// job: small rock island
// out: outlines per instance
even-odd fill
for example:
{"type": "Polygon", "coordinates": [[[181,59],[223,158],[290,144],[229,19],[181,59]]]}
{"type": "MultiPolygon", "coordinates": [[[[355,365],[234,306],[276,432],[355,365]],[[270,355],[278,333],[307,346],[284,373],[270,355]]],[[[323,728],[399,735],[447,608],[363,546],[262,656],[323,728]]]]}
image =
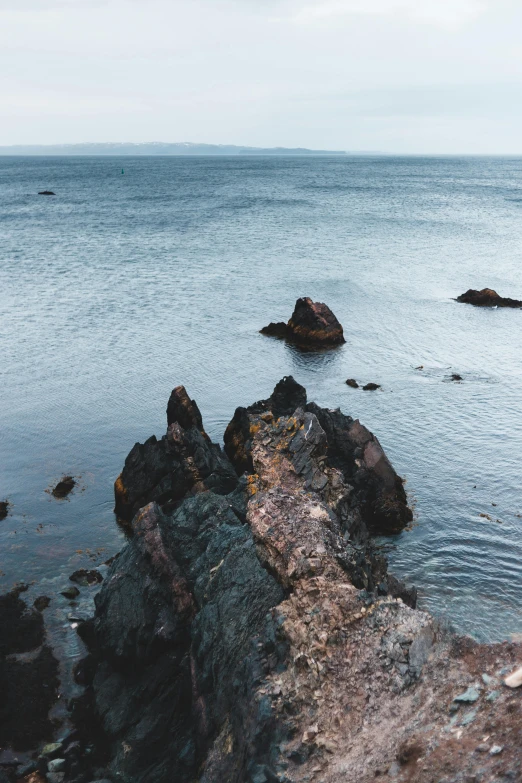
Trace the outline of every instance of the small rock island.
{"type": "Polygon", "coordinates": [[[327,305],[323,303],[314,302],[308,296],[296,300],[294,311],[288,323],[280,322],[272,323],[261,329],[260,333],[270,336],[281,338],[305,348],[327,348],[337,346],[346,343],[343,332],[343,328],[336,317],[327,305]]]}
{"type": "Polygon", "coordinates": [[[497,292],[489,288],[485,288],[481,290],[470,289],[458,297],[456,301],[482,307],[497,307],[522,308],[522,301],[514,299],[501,297],[497,292]]]}

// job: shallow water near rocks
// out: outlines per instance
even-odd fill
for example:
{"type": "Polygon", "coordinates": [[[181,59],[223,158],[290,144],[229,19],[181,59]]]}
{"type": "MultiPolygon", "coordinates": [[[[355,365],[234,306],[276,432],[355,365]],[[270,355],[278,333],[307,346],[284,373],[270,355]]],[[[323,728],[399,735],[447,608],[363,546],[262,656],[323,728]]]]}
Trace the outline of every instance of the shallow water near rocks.
{"type": "Polygon", "coordinates": [[[501,295],[522,298],[522,158],[341,158],[126,158],[103,158],[0,158],[0,500],[8,499],[10,515],[0,523],[0,588],[34,579],[33,594],[62,589],[75,569],[103,562],[120,548],[124,539],[113,516],[113,483],[133,442],[166,431],[166,403],[172,387],[182,382],[200,406],[208,434],[219,441],[235,407],[267,396],[282,375],[292,374],[316,401],[360,418],[378,437],[406,484],[417,515],[414,527],[389,543],[393,572],[418,585],[421,604],[481,640],[498,640],[522,632],[522,368],[522,311],[472,308],[452,300],[469,288],[494,287],[501,295]],[[306,353],[257,332],[270,321],[287,320],[299,295],[328,303],[345,328],[346,345],[329,353],[306,353]],[[73,475],[79,481],[69,497],[58,501],[48,492],[63,475],[73,475]],[[349,388],[346,379],[382,384],[377,392],[349,388]],[[52,199],[36,195],[45,188],[57,193],[52,199]]]}

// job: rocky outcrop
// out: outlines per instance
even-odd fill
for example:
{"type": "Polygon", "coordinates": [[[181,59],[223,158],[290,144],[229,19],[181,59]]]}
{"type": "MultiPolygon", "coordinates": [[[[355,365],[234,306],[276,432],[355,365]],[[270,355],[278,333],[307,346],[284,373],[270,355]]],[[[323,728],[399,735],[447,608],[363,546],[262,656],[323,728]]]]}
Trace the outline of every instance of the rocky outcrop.
{"type": "Polygon", "coordinates": [[[315,303],[308,297],[297,299],[293,314],[287,324],[281,322],[271,323],[259,331],[263,334],[285,339],[302,347],[315,348],[337,346],[345,342],[342,326],[328,306],[323,303],[315,303]]]}
{"type": "MultiPolygon", "coordinates": [[[[290,376],[279,382],[268,400],[258,402],[247,408],[238,408],[225,433],[225,451],[239,473],[254,471],[252,451],[259,429],[263,428],[267,413],[277,417],[289,414],[300,408],[314,416],[324,431],[324,453],[322,457],[324,464],[339,470],[343,479],[350,488],[350,505],[358,510],[366,527],[374,533],[391,534],[400,532],[412,519],[412,513],[408,506],[402,479],[395,472],[376,437],[360,423],[340,411],[321,408],[314,403],[307,404],[305,389],[290,376]]],[[[316,477],[316,481],[327,483],[323,476],[316,477]]]]}
{"type": "MultiPolygon", "coordinates": [[[[188,495],[172,509],[151,501],[135,515],[131,540],[112,564],[96,601],[96,617],[80,627],[91,654],[80,671],[87,688],[80,714],[90,714],[105,754],[103,776],[132,783],[306,783],[369,783],[382,774],[401,781],[457,783],[467,778],[483,782],[504,773],[521,774],[519,748],[522,732],[513,693],[499,693],[498,670],[514,666],[521,648],[515,645],[486,648],[448,635],[428,614],[415,608],[416,593],[388,574],[385,560],[372,544],[369,530],[398,529],[411,517],[402,485],[374,436],[359,423],[341,413],[307,403],[305,390],[290,377],[279,382],[270,398],[237,410],[227,430],[226,451],[241,475],[233,492],[219,495],[210,490],[188,495]],[[454,699],[473,685],[472,709],[454,699]],[[489,743],[484,754],[475,750],[486,736],[489,743]]],[[[183,424],[202,433],[202,423],[192,407],[193,416],[183,424]]],[[[83,733],[79,747],[93,742],[83,733]]],[[[66,765],[66,781],[75,778],[66,765]]]]}
{"type": "Polygon", "coordinates": [[[143,444],[137,443],[126,458],[123,470],[115,482],[115,514],[124,522],[130,522],[140,508],[153,501],[166,509],[171,508],[189,493],[211,490],[219,494],[226,494],[237,486],[237,475],[219,446],[212,443],[203,428],[201,415],[195,402],[189,398],[182,385],[172,391],[167,410],[167,434],[158,441],[154,435],[143,444]]]}
{"type": "Polygon", "coordinates": [[[47,190],[43,190],[45,191],[38,192],[38,195],[50,196],[54,196],[56,195],[54,192],[47,190]]]}
{"type": "Polygon", "coordinates": [[[457,301],[463,303],[467,303],[478,306],[522,308],[522,301],[509,298],[502,297],[492,289],[487,288],[480,290],[476,290],[470,289],[465,293],[457,297],[457,301]]]}

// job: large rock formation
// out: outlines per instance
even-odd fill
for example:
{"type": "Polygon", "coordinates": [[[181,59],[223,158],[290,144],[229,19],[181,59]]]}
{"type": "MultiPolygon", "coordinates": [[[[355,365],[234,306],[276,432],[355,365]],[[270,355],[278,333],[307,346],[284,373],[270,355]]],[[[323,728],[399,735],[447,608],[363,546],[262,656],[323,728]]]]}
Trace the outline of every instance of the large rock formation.
{"type": "Polygon", "coordinates": [[[271,323],[259,331],[263,334],[283,338],[300,346],[312,348],[337,346],[345,342],[342,326],[328,306],[323,303],[314,303],[308,296],[297,300],[292,316],[286,325],[285,322],[271,323]]]}
{"type": "MultiPolygon", "coordinates": [[[[190,493],[171,510],[151,501],[134,516],[131,540],[112,565],[96,602],[96,616],[80,631],[91,652],[82,674],[89,686],[79,712],[89,713],[99,731],[97,765],[106,764],[103,775],[130,783],[306,783],[369,783],[385,773],[397,781],[425,783],[499,779],[518,780],[522,771],[519,748],[522,735],[515,694],[498,692],[497,669],[514,665],[519,648],[513,645],[488,648],[452,639],[427,613],[415,609],[415,594],[387,573],[385,560],[372,546],[369,530],[398,530],[410,517],[402,485],[374,436],[354,419],[306,402],[306,391],[289,377],[280,382],[269,399],[238,410],[227,430],[226,451],[242,475],[232,493],[219,495],[211,490],[190,493]],[[470,708],[453,699],[471,686],[470,708]],[[486,753],[473,752],[487,737],[486,753]]],[[[183,402],[189,421],[176,412],[172,424],[204,434],[196,408],[183,402]]],[[[75,777],[66,766],[66,781],[75,777]]]]}
{"type": "Polygon", "coordinates": [[[477,306],[501,307],[522,308],[522,301],[509,298],[502,297],[492,289],[487,288],[480,290],[475,290],[471,289],[456,298],[458,302],[467,303],[477,306]]]}
{"type": "Polygon", "coordinates": [[[196,403],[189,398],[183,386],[179,386],[172,391],[167,410],[167,433],[159,441],[154,435],[143,444],[136,443],[125,460],[124,468],[115,483],[115,512],[121,521],[130,522],[139,509],[153,500],[165,508],[171,508],[189,492],[196,493],[210,489],[219,494],[229,493],[237,486],[237,475],[219,446],[212,443],[203,428],[202,418],[196,403]]]}

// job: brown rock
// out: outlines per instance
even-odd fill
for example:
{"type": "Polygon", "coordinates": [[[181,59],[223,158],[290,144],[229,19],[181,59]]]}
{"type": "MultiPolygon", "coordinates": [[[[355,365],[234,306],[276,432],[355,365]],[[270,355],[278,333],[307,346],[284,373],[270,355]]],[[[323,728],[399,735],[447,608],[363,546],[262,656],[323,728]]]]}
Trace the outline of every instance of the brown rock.
{"type": "Polygon", "coordinates": [[[481,290],[470,289],[463,294],[457,297],[457,301],[463,303],[467,303],[478,306],[522,308],[522,301],[509,298],[502,297],[492,289],[486,288],[481,290]]]}
{"type": "Polygon", "coordinates": [[[329,307],[323,303],[315,303],[308,297],[304,297],[297,300],[292,316],[286,325],[282,322],[272,323],[260,330],[264,334],[284,338],[304,348],[331,347],[345,343],[343,328],[329,307]]]}
{"type": "Polygon", "coordinates": [[[355,379],[347,379],[346,382],[346,384],[352,388],[359,388],[359,385],[355,379]]]}
{"type": "Polygon", "coordinates": [[[52,491],[52,495],[56,498],[60,499],[66,497],[72,490],[76,484],[76,480],[71,476],[64,476],[57,484],[52,491]]]}

